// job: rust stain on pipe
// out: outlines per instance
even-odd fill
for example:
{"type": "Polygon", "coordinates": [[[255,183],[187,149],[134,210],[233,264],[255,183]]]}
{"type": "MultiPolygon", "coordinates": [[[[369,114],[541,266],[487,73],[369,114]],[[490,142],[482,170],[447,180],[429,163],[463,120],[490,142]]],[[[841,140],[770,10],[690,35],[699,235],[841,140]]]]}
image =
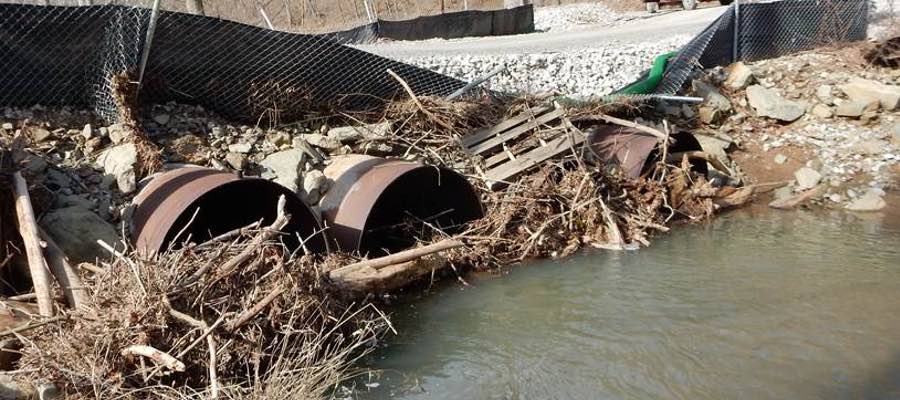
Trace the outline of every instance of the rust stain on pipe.
{"type": "Polygon", "coordinates": [[[134,243],[138,251],[150,256],[169,248],[179,231],[184,230],[178,241],[184,241],[189,234],[192,242],[201,242],[222,233],[262,220],[264,225],[275,220],[277,199],[281,195],[285,195],[287,202],[287,211],[292,217],[284,231],[292,235],[283,239],[289,247],[298,247],[302,238],[310,252],[322,252],[327,250],[327,240],[322,232],[318,216],[291,191],[277,184],[261,179],[243,179],[232,173],[199,167],[186,167],[170,171],[152,180],[134,199],[135,206],[132,221],[134,243]]]}
{"type": "Polygon", "coordinates": [[[319,205],[332,238],[339,249],[381,255],[405,249],[415,243],[414,235],[394,228],[409,220],[422,220],[449,233],[455,232],[461,224],[483,217],[481,204],[477,194],[465,178],[450,169],[410,162],[359,155],[349,155],[334,158],[324,173],[334,183],[319,205]]]}

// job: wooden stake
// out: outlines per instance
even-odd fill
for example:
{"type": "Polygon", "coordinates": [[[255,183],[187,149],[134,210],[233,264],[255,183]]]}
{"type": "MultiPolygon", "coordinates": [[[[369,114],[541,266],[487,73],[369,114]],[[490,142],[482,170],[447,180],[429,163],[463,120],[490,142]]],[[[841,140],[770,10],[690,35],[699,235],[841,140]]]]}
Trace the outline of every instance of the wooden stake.
{"type": "Polygon", "coordinates": [[[15,203],[20,234],[25,245],[29,269],[37,299],[39,314],[43,316],[53,316],[54,312],[51,294],[50,278],[47,265],[42,254],[42,248],[38,234],[38,230],[25,179],[16,171],[13,175],[13,187],[15,194],[15,203]]]}

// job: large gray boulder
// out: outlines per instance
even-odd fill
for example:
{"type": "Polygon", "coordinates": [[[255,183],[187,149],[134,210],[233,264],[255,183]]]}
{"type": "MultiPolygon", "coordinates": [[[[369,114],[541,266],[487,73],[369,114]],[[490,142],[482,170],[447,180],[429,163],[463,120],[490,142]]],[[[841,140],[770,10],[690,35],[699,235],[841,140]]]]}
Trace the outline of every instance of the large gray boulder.
{"type": "Polygon", "coordinates": [[[900,86],[892,85],[886,85],[875,81],[858,78],[855,78],[846,84],[840,86],[840,88],[849,99],[853,101],[868,103],[872,101],[878,101],[883,109],[890,111],[895,110],[900,104],[900,86]]]}
{"type": "Polygon", "coordinates": [[[786,122],[791,122],[795,121],[804,115],[807,107],[805,104],[783,98],[777,91],[758,85],[754,85],[747,88],[747,98],[749,103],[756,111],[759,116],[772,118],[786,122]]]}
{"type": "Polygon", "coordinates": [[[274,180],[277,183],[295,192],[299,191],[300,185],[299,180],[307,159],[306,152],[300,149],[290,149],[274,153],[266,157],[260,164],[263,168],[261,176],[266,179],[274,180]]]}
{"type": "Polygon", "coordinates": [[[81,206],[76,205],[55,210],[48,213],[41,219],[40,225],[53,239],[73,262],[93,261],[97,257],[106,258],[108,254],[104,249],[97,244],[97,240],[101,240],[113,246],[119,240],[115,227],[107,222],[90,210],[81,206]]]}

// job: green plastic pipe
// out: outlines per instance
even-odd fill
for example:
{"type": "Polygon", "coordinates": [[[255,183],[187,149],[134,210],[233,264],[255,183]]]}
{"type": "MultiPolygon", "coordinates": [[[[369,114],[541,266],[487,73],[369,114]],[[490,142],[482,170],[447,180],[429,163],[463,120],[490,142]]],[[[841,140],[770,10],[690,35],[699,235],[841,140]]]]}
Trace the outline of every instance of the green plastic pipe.
{"type": "Polygon", "coordinates": [[[678,53],[678,51],[675,51],[663,54],[656,57],[648,75],[645,79],[636,82],[614,93],[616,94],[649,94],[653,93],[662,79],[667,64],[670,59],[675,57],[678,53]]]}

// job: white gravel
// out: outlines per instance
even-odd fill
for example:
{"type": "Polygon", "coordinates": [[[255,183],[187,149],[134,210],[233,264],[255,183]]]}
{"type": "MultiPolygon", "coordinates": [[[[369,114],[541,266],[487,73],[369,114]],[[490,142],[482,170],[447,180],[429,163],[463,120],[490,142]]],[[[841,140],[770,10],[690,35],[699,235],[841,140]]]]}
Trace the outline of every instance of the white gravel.
{"type": "Polygon", "coordinates": [[[535,8],[534,15],[535,29],[542,31],[564,31],[573,30],[586,25],[611,26],[622,22],[626,20],[626,16],[610,9],[604,5],[586,3],[584,4],[577,4],[554,6],[550,6],[535,8]]]}
{"type": "Polygon", "coordinates": [[[468,81],[488,73],[505,64],[508,69],[492,79],[487,86],[495,90],[524,93],[536,93],[555,92],[576,97],[587,97],[605,95],[637,79],[644,70],[649,69],[653,60],[656,56],[679,48],[692,38],[687,34],[641,43],[628,43],[608,42],[601,46],[572,49],[567,51],[527,54],[434,56],[408,58],[400,60],[468,81]]]}

